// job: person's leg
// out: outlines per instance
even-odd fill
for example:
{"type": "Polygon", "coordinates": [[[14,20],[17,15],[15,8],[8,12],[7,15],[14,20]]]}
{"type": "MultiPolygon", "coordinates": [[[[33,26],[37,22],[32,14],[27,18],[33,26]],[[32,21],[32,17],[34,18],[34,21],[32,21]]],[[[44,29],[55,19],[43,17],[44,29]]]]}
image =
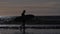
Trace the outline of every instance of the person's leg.
{"type": "Polygon", "coordinates": [[[19,27],[20,32],[22,32],[22,26],[19,27]]]}

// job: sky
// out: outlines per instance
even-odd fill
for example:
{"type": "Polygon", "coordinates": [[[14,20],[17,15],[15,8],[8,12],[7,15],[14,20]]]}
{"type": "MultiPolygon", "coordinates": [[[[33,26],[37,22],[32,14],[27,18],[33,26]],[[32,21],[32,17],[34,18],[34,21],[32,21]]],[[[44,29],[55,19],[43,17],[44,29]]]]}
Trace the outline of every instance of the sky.
{"type": "Polygon", "coordinates": [[[58,15],[56,16],[60,15],[60,0],[0,0],[0,16],[20,16],[24,9],[25,11],[26,9],[26,14],[32,14],[36,16],[54,16],[58,15]]]}

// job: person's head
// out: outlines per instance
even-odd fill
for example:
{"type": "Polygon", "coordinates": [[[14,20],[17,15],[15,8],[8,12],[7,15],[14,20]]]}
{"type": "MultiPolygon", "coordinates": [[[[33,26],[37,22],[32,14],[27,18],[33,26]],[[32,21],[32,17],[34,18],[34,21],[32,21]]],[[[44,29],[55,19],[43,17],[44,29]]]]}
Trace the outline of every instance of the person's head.
{"type": "Polygon", "coordinates": [[[24,9],[21,15],[22,16],[24,16],[26,11],[24,9]]]}
{"type": "Polygon", "coordinates": [[[25,11],[27,10],[23,10],[23,13],[27,12],[25,11]]]}

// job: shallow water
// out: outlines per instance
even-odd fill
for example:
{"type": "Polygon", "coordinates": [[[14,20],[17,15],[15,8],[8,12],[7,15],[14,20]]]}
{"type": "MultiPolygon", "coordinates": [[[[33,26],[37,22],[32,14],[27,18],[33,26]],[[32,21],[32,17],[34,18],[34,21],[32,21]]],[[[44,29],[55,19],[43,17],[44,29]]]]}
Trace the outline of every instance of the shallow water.
{"type": "MultiPolygon", "coordinates": [[[[60,29],[26,29],[26,34],[60,34],[60,29]]],[[[21,34],[23,33],[18,30],[20,29],[0,29],[0,34],[21,34]]]]}
{"type": "MultiPolygon", "coordinates": [[[[26,28],[26,34],[60,34],[60,29],[32,29],[28,28],[27,30],[26,28]]],[[[18,29],[0,29],[0,34],[22,34],[22,32],[18,29]]],[[[47,27],[52,26],[60,26],[60,25],[25,25],[31,27],[33,26],[34,28],[35,26],[40,27],[46,26],[45,27],[49,26],[47,27]]],[[[18,27],[22,25],[0,25],[0,27],[8,27],[6,26],[13,27],[18,27]]]]}

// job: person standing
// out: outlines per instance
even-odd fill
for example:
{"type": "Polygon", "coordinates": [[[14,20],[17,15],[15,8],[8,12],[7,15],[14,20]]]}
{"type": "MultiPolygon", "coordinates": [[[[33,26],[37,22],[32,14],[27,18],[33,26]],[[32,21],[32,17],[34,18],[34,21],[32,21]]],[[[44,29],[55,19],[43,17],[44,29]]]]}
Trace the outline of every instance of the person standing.
{"type": "Polygon", "coordinates": [[[25,34],[25,12],[27,11],[23,10],[23,13],[21,15],[22,19],[23,17],[22,21],[22,25],[20,27],[20,31],[24,34],[25,34]]]}

